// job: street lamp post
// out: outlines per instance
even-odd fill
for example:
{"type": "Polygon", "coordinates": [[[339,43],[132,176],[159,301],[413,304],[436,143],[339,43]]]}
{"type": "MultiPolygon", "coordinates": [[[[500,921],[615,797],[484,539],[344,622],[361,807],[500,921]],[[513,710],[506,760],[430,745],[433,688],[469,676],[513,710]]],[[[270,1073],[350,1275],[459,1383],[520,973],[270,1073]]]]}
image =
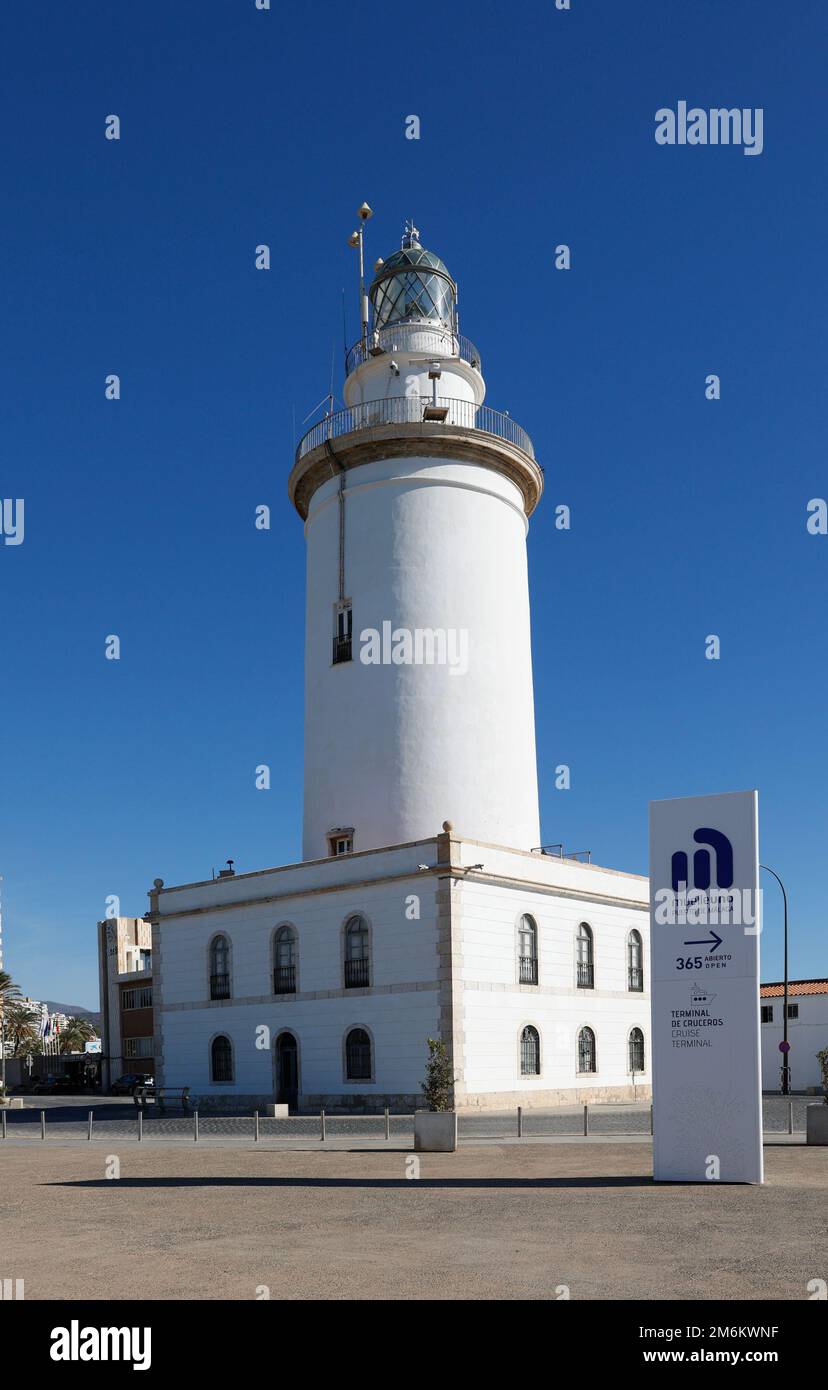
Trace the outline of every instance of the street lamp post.
{"type": "Polygon", "coordinates": [[[785,1046],[783,1052],[782,1079],[782,1095],[790,1095],[790,1078],[788,1042],[788,917],[787,898],[784,885],[778,874],[772,869],[765,865],[759,865],[765,871],[771,873],[778,883],[781,889],[783,898],[784,928],[784,944],[783,948],[784,960],[783,1007],[783,1042],[785,1046]]]}

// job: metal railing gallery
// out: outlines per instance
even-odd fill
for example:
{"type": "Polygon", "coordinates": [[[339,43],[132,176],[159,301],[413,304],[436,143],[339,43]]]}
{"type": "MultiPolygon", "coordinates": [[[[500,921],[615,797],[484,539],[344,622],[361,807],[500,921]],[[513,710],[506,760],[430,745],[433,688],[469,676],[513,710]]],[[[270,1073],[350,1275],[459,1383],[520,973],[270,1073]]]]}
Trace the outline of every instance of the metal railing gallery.
{"type": "MultiPolygon", "coordinates": [[[[325,442],[358,431],[386,425],[423,423],[426,409],[433,410],[434,400],[428,396],[393,397],[382,400],[367,402],[327,415],[307,432],[299,442],[296,453],[297,461],[325,442]]],[[[449,427],[478,430],[509,442],[534,459],[533,445],[527,433],[508,415],[484,405],[478,406],[473,401],[438,397],[436,405],[446,411],[445,421],[439,422],[449,427]]]]}
{"type": "Polygon", "coordinates": [[[399,353],[413,351],[425,355],[432,353],[437,356],[462,359],[480,372],[482,366],[480,354],[475,344],[465,336],[437,326],[433,327],[418,321],[407,324],[396,324],[379,332],[376,339],[369,342],[367,346],[361,340],[354,344],[346,354],[345,365],[346,376],[372,356],[387,353],[399,353]]]}

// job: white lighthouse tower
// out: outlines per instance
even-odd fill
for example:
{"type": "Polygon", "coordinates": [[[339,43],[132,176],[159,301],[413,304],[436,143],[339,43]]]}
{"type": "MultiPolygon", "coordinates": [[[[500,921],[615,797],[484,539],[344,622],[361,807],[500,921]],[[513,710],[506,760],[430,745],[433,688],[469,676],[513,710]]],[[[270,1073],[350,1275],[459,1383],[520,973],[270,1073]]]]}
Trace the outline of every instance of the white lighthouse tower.
{"type": "Polygon", "coordinates": [[[419,1108],[430,1039],[443,1042],[452,1071],[451,1104],[456,1110],[639,1099],[649,1088],[648,899],[646,879],[593,864],[589,851],[565,854],[562,845],[540,847],[526,551],[527,522],[542,493],[542,475],[528,437],[510,417],[487,406],[479,351],[458,332],[456,283],[410,224],[399,249],[378,265],[362,304],[362,336],[346,356],[345,410],[330,412],[300,441],[288,489],[307,536],[304,849],[301,862],[248,869],[186,884],[154,882],[147,919],[152,925],[155,1075],[158,1086],[189,1087],[201,1110],[231,1106],[248,1115],[274,1104],[303,1112],[394,1109],[408,1116],[419,1108]]]}
{"type": "Polygon", "coordinates": [[[526,550],[527,521],[542,492],[542,475],[527,434],[507,415],[486,406],[480,353],[458,330],[456,284],[441,258],[422,247],[417,229],[408,223],[400,249],[378,264],[363,314],[363,336],[347,355],[343,411],[329,415],[302,439],[289,483],[290,496],[305,524],[307,555],[305,710],[304,859],[404,843],[433,835],[445,820],[469,837],[523,850],[540,845],[526,550]]]}

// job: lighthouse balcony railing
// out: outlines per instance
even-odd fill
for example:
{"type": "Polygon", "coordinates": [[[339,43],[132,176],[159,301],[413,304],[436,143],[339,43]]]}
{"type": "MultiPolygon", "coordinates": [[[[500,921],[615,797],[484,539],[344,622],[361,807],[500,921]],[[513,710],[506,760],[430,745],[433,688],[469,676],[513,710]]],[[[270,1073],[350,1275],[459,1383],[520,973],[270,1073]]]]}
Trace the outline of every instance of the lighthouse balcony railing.
{"type": "Polygon", "coordinates": [[[373,333],[366,343],[361,339],[348,350],[345,360],[345,372],[347,376],[372,356],[387,353],[415,352],[439,357],[458,358],[468,363],[478,371],[482,370],[481,356],[475,344],[465,336],[438,325],[430,325],[421,321],[413,321],[409,323],[397,323],[373,333]]]}
{"type": "MultiPolygon", "coordinates": [[[[422,423],[427,410],[432,410],[435,404],[432,396],[393,397],[362,403],[328,415],[309,430],[299,442],[296,454],[297,462],[325,442],[359,431],[388,425],[422,423]]],[[[527,433],[507,414],[468,400],[437,397],[437,408],[445,410],[445,417],[439,422],[449,427],[476,430],[510,442],[534,460],[533,444],[527,433]]]]}

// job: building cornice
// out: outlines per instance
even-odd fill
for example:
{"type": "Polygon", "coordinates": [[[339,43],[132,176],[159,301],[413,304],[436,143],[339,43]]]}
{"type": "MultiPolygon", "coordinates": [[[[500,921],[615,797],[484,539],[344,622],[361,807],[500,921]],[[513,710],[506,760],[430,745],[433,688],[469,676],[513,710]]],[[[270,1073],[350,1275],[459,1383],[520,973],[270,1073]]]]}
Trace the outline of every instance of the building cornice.
{"type": "MultiPolygon", "coordinates": [[[[363,464],[399,457],[435,457],[471,463],[493,469],[510,479],[521,492],[527,518],[536,507],[543,491],[543,473],[536,461],[514,444],[482,430],[430,421],[384,424],[361,429],[336,437],[336,462],[347,472],[363,464]]],[[[312,497],[320,486],[337,474],[326,441],[296,461],[288,480],[289,496],[303,520],[307,519],[312,497]]]]}
{"type": "Polygon", "coordinates": [[[446,863],[415,872],[409,868],[401,872],[303,888],[255,897],[240,897],[227,901],[200,905],[169,912],[156,910],[147,914],[146,920],[155,923],[238,909],[248,909],[258,906],[283,904],[287,901],[344,892],[353,893],[370,887],[398,882],[409,882],[430,876],[466,882],[474,882],[539,893],[549,896],[624,908],[630,911],[649,911],[649,902],[628,899],[611,894],[562,886],[486,871],[469,872],[468,865],[446,863]]]}

